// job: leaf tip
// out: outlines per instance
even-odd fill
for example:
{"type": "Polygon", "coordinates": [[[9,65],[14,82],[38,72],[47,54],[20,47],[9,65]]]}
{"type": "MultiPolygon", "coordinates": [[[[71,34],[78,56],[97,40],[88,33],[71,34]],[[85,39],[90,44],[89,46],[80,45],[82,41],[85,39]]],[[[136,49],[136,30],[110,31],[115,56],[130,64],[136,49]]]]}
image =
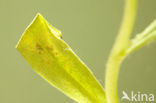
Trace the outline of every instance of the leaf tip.
{"type": "Polygon", "coordinates": [[[40,18],[40,19],[44,17],[40,14],[42,13],[37,13],[36,16],[36,18],[40,18]]]}

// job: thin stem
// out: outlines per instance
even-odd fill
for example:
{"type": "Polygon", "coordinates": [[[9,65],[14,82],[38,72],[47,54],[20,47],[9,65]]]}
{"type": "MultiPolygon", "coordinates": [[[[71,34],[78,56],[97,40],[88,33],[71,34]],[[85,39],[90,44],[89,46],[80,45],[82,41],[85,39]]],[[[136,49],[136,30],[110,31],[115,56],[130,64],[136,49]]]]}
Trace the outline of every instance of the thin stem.
{"type": "Polygon", "coordinates": [[[117,88],[118,74],[120,66],[120,65],[125,57],[125,52],[128,47],[130,42],[129,37],[130,39],[130,34],[131,34],[135,19],[136,15],[137,4],[138,0],[126,0],[124,15],[123,19],[119,33],[112,50],[110,56],[108,60],[106,71],[106,81],[105,79],[106,92],[107,102],[110,103],[117,103],[119,102],[117,92],[117,88]]]}
{"type": "Polygon", "coordinates": [[[132,45],[131,45],[129,49],[127,49],[126,55],[128,55],[132,52],[144,46],[145,45],[146,45],[151,42],[155,40],[156,40],[156,31],[153,32],[149,34],[149,35],[144,38],[143,38],[140,40],[136,42],[132,45]]]}
{"type": "Polygon", "coordinates": [[[132,52],[138,49],[139,48],[140,48],[153,41],[156,40],[156,20],[154,20],[143,32],[136,35],[136,37],[131,40],[131,44],[127,50],[126,53],[126,55],[128,55],[132,52]]]}

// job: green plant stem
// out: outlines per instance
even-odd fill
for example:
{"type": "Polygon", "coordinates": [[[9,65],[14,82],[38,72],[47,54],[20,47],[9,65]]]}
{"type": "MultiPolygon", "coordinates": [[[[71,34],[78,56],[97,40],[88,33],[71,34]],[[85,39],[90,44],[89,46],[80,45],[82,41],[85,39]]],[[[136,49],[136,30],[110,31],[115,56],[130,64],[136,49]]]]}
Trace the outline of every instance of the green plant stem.
{"type": "Polygon", "coordinates": [[[130,34],[131,34],[135,19],[136,15],[137,4],[138,0],[124,0],[126,1],[125,4],[124,16],[123,19],[119,33],[112,50],[106,66],[106,78],[105,82],[106,92],[107,102],[110,103],[117,103],[119,102],[117,92],[117,88],[118,74],[120,66],[120,65],[125,57],[126,55],[125,50],[129,47],[130,43],[129,37],[130,39],[130,34]]]}
{"type": "Polygon", "coordinates": [[[129,49],[128,48],[126,54],[128,55],[134,51],[144,46],[145,45],[146,45],[151,42],[155,40],[156,40],[156,31],[153,32],[149,34],[151,35],[149,35],[144,38],[143,38],[132,45],[131,45],[129,49]]]}
{"type": "Polygon", "coordinates": [[[130,44],[129,49],[128,48],[126,54],[128,55],[132,52],[146,45],[155,40],[156,40],[156,20],[154,20],[143,32],[136,35],[136,37],[131,40],[131,46],[130,44]]]}

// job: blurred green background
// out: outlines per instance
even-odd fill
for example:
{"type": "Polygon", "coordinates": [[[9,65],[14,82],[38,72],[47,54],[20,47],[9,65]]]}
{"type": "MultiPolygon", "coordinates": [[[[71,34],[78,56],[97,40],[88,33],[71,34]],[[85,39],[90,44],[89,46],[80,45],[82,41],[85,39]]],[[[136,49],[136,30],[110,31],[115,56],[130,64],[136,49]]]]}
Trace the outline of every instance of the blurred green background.
{"type": "MultiPolygon", "coordinates": [[[[73,103],[73,101],[44,81],[41,77],[36,74],[29,65],[15,48],[15,46],[22,34],[25,29],[29,24],[37,13],[40,12],[49,22],[51,24],[62,31],[63,35],[63,39],[67,42],[80,57],[90,68],[94,74],[101,83],[103,85],[105,74],[105,67],[108,56],[115,39],[122,18],[122,14],[124,5],[124,0],[0,0],[0,67],[0,103],[73,103]]],[[[122,95],[122,91],[125,90],[128,94],[132,91],[136,92],[140,91],[142,93],[152,93],[156,95],[156,42],[145,47],[130,55],[124,62],[121,68],[118,85],[119,85],[118,91],[120,98],[122,95]]],[[[141,32],[144,28],[156,18],[156,0],[139,0],[139,5],[137,18],[134,31],[133,32],[133,36],[137,33],[141,32]]]]}

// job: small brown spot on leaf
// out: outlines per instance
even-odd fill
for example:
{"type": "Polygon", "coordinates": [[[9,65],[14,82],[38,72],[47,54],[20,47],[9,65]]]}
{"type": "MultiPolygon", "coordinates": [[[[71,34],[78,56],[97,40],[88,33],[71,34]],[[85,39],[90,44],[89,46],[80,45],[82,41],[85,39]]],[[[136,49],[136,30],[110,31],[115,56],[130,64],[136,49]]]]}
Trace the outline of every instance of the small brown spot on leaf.
{"type": "Polygon", "coordinates": [[[38,44],[36,44],[36,48],[41,51],[44,49],[38,44]]]}
{"type": "Polygon", "coordinates": [[[39,54],[41,54],[41,53],[43,50],[44,49],[40,46],[42,45],[36,44],[36,49],[37,49],[39,54]]]}
{"type": "Polygon", "coordinates": [[[46,50],[53,51],[53,46],[47,46],[46,48],[48,49],[46,50]]]}

